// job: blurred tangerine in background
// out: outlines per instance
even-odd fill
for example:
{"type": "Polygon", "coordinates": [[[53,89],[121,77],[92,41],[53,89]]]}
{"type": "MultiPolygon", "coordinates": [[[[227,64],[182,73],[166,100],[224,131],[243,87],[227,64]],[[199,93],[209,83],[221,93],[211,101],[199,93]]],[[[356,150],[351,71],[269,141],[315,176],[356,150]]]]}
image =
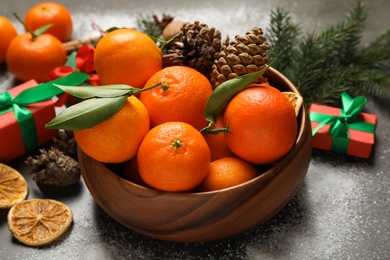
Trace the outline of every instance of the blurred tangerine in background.
{"type": "Polygon", "coordinates": [[[8,70],[18,79],[22,81],[27,81],[34,78],[37,82],[45,82],[49,81],[49,72],[55,68],[64,65],[67,59],[65,49],[60,41],[50,34],[42,34],[36,37],[29,33],[25,33],[17,36],[13,39],[8,48],[6,55],[6,61],[8,70]]]}
{"type": "Polygon", "coordinates": [[[3,16],[0,16],[0,33],[1,37],[0,44],[0,64],[4,62],[5,62],[6,52],[11,41],[17,36],[17,32],[14,26],[10,20],[3,16]]]}
{"type": "Polygon", "coordinates": [[[70,12],[66,7],[58,3],[54,2],[43,2],[29,9],[25,16],[24,23],[33,31],[39,28],[48,24],[54,25],[48,29],[45,33],[51,34],[62,42],[69,40],[73,31],[73,24],[70,12]]]}

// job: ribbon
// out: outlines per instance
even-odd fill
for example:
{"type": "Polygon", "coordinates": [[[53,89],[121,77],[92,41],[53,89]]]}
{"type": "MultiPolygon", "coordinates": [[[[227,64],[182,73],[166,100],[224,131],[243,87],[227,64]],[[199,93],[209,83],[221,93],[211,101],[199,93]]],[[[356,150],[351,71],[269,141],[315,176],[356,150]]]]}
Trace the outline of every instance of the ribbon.
{"type": "Polygon", "coordinates": [[[353,99],[346,91],[341,94],[342,107],[340,110],[340,116],[329,115],[316,112],[310,112],[310,120],[314,122],[321,122],[312,132],[313,136],[323,127],[327,124],[330,124],[329,134],[332,138],[331,150],[345,153],[347,152],[350,139],[350,135],[348,129],[351,129],[365,132],[374,133],[375,129],[375,125],[371,123],[362,121],[358,121],[358,117],[365,105],[367,101],[365,97],[360,96],[353,99]]]}
{"type": "Polygon", "coordinates": [[[8,91],[0,94],[0,115],[13,111],[20,128],[22,138],[26,152],[29,152],[39,145],[33,116],[29,109],[25,107],[27,105],[51,99],[51,98],[64,92],[53,84],[73,86],[81,84],[90,76],[80,72],[74,72],[63,77],[50,82],[40,84],[35,87],[27,89],[19,93],[16,97],[12,97],[8,91]]]}
{"type": "Polygon", "coordinates": [[[59,78],[64,76],[74,71],[79,71],[89,75],[89,78],[85,81],[90,85],[95,86],[99,86],[100,84],[98,76],[95,72],[94,60],[94,56],[95,48],[90,45],[84,45],[76,52],[72,52],[69,57],[65,65],[65,66],[58,67],[53,70],[49,73],[49,77],[51,80],[59,78]]]}

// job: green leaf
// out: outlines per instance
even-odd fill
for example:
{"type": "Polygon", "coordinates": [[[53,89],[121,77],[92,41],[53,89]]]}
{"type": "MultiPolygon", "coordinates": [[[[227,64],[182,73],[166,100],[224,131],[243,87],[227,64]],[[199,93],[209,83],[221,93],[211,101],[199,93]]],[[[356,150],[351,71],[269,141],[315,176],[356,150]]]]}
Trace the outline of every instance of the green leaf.
{"type": "Polygon", "coordinates": [[[108,119],[120,110],[123,105],[127,100],[127,96],[126,95],[113,98],[95,98],[89,99],[71,106],[63,111],[59,114],[51,121],[46,125],[46,128],[56,129],[75,130],[80,130],[89,128],[103,122],[108,119]]]}
{"type": "Polygon", "coordinates": [[[200,131],[203,132],[209,129],[216,121],[220,113],[232,98],[264,73],[270,67],[273,61],[260,71],[240,76],[226,81],[222,83],[217,87],[216,87],[206,103],[205,112],[205,118],[210,124],[200,131]]]}
{"type": "Polygon", "coordinates": [[[107,33],[114,31],[118,29],[122,29],[118,27],[113,26],[115,27],[112,27],[106,30],[107,33]]]}
{"type": "Polygon", "coordinates": [[[84,99],[96,97],[107,98],[111,98],[120,96],[128,94],[133,90],[136,89],[132,87],[125,85],[118,85],[96,86],[92,86],[94,87],[87,86],[79,87],[71,86],[55,85],[64,91],[76,97],[84,99]]]}
{"type": "Polygon", "coordinates": [[[45,25],[41,27],[40,27],[33,32],[33,33],[35,36],[36,37],[43,34],[44,33],[51,27],[55,24],[48,24],[46,25],[45,25]]]}

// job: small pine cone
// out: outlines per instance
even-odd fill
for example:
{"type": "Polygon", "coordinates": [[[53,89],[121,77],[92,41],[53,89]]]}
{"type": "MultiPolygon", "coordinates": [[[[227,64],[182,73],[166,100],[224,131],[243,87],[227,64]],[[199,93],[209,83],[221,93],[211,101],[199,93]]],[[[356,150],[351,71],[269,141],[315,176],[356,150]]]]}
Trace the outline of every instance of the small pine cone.
{"type": "MultiPolygon", "coordinates": [[[[242,36],[237,35],[233,41],[229,43],[229,38],[228,36],[222,45],[221,51],[217,53],[212,68],[211,82],[214,87],[216,87],[224,81],[246,74],[256,72],[264,68],[268,61],[266,53],[269,49],[269,45],[265,44],[266,39],[263,34],[262,29],[255,27],[242,36]]],[[[257,83],[266,82],[265,78],[261,77],[256,81],[257,83]]]]}
{"type": "Polygon", "coordinates": [[[162,32],[166,26],[175,18],[171,16],[166,14],[163,14],[161,20],[158,19],[157,15],[153,15],[152,17],[153,17],[154,24],[159,27],[159,28],[162,32]]]}
{"type": "Polygon", "coordinates": [[[181,29],[181,34],[173,39],[167,52],[172,55],[171,59],[172,65],[183,65],[191,67],[197,70],[209,78],[211,67],[215,58],[215,54],[220,51],[221,45],[221,33],[213,27],[209,28],[208,25],[196,21],[193,23],[185,23],[181,29]]]}
{"type": "Polygon", "coordinates": [[[77,182],[80,178],[80,168],[78,162],[66,155],[65,155],[59,150],[54,147],[48,150],[40,149],[41,154],[37,156],[31,157],[33,156],[28,157],[25,163],[34,167],[30,173],[33,177],[33,180],[40,184],[62,187],[71,185],[77,182]]]}
{"type": "Polygon", "coordinates": [[[77,160],[77,145],[76,141],[74,137],[73,131],[65,130],[60,130],[58,136],[53,138],[53,143],[54,147],[61,151],[62,153],[71,157],[76,160],[77,160]]]}

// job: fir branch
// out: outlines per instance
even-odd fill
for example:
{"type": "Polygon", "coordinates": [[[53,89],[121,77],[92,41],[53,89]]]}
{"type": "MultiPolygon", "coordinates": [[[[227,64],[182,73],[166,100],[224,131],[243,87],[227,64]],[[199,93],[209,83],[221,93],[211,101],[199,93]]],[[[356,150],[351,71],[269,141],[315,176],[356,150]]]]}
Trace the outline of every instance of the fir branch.
{"type": "Polygon", "coordinates": [[[142,32],[152,37],[157,39],[161,37],[162,33],[162,31],[158,25],[155,21],[153,17],[154,16],[146,15],[142,15],[138,16],[136,21],[137,25],[137,29],[142,32]]]}
{"type": "Polygon", "coordinates": [[[386,71],[377,69],[373,69],[371,70],[367,70],[366,72],[365,79],[366,79],[361,86],[363,91],[373,96],[378,97],[384,99],[389,99],[390,101],[390,71],[388,70],[386,71]]]}
{"type": "Polygon", "coordinates": [[[293,50],[296,43],[297,39],[301,32],[301,28],[299,24],[292,21],[292,17],[283,9],[279,8],[271,12],[269,33],[266,37],[269,43],[273,48],[269,52],[269,56],[272,60],[277,57],[284,57],[277,61],[274,66],[278,70],[285,75],[289,74],[288,70],[291,67],[293,50]]]}
{"type": "Polygon", "coordinates": [[[390,99],[390,30],[384,33],[365,48],[359,49],[365,21],[367,16],[368,6],[358,0],[341,22],[329,27],[320,34],[310,33],[302,37],[298,31],[299,25],[293,22],[290,15],[280,8],[271,13],[270,24],[267,37],[271,48],[270,57],[278,57],[278,62],[275,67],[296,85],[308,105],[312,103],[333,103],[340,99],[340,92],[347,91],[355,95],[367,94],[383,98],[390,99]]]}
{"type": "Polygon", "coordinates": [[[351,64],[355,61],[356,55],[364,29],[364,25],[367,15],[368,10],[367,5],[362,4],[359,0],[348,13],[344,20],[334,26],[331,26],[317,37],[318,44],[318,48],[324,48],[327,55],[324,57],[329,66],[343,66],[351,64]]]}
{"type": "Polygon", "coordinates": [[[357,62],[360,65],[371,66],[376,64],[377,65],[381,64],[385,65],[389,65],[390,57],[390,30],[387,30],[367,46],[360,51],[359,56],[357,62]]]}
{"type": "MultiPolygon", "coordinates": [[[[348,66],[354,62],[358,44],[360,43],[361,34],[363,30],[366,14],[366,10],[358,1],[347,17],[342,22],[330,27],[319,35],[314,34],[314,33],[303,39],[303,43],[298,46],[303,51],[298,51],[294,57],[296,62],[297,76],[293,78],[298,87],[303,92],[308,92],[307,95],[311,97],[316,88],[324,87],[328,88],[333,86],[326,84],[321,85],[329,76],[330,70],[334,68],[342,69],[344,66],[348,66]]],[[[330,89],[326,92],[336,92],[330,89]]],[[[339,88],[336,84],[333,88],[339,88]]]]}
{"type": "Polygon", "coordinates": [[[349,91],[353,96],[360,93],[353,90],[356,90],[356,86],[361,85],[361,82],[364,81],[362,74],[362,69],[353,65],[348,67],[339,67],[331,68],[327,70],[326,76],[321,83],[321,87],[313,88],[311,92],[307,92],[305,101],[309,104],[314,103],[330,103],[340,105],[340,94],[344,91],[349,91]]]}

